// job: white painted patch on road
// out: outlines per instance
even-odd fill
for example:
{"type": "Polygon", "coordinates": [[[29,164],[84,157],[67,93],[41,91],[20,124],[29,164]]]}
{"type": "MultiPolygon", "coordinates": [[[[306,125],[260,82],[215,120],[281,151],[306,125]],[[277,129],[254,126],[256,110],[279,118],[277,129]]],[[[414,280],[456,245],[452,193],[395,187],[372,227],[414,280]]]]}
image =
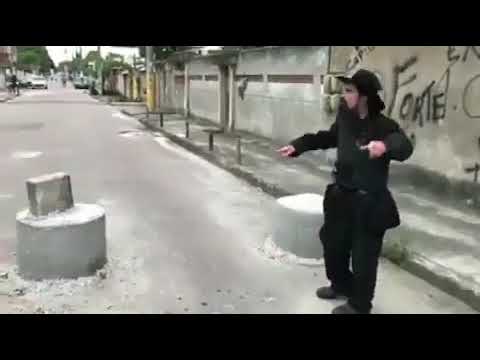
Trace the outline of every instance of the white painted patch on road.
{"type": "Polygon", "coordinates": [[[42,155],[43,154],[42,152],[34,151],[19,151],[12,153],[11,157],[15,159],[30,159],[38,157],[42,155]]]}
{"type": "Polygon", "coordinates": [[[23,97],[27,97],[44,96],[52,94],[47,90],[38,90],[34,91],[31,91],[22,93],[21,96],[23,97]]]}
{"type": "Polygon", "coordinates": [[[166,138],[162,137],[155,137],[154,140],[164,148],[169,151],[175,153],[180,156],[186,159],[194,162],[200,165],[211,168],[215,166],[198,156],[173,143],[166,138]]]}
{"type": "Polygon", "coordinates": [[[14,199],[12,198],[16,197],[12,194],[0,194],[0,200],[10,199],[14,199]]]}
{"type": "Polygon", "coordinates": [[[117,118],[124,120],[133,120],[135,119],[131,117],[124,114],[125,113],[120,112],[116,112],[112,114],[112,117],[117,118]]]}
{"type": "Polygon", "coordinates": [[[289,209],[304,213],[323,214],[323,196],[316,194],[299,194],[301,195],[290,196],[284,197],[277,200],[280,205],[289,209]]]}
{"type": "Polygon", "coordinates": [[[120,131],[119,133],[119,136],[126,138],[135,138],[144,135],[144,133],[140,131],[134,130],[128,130],[124,131],[120,131]]]}

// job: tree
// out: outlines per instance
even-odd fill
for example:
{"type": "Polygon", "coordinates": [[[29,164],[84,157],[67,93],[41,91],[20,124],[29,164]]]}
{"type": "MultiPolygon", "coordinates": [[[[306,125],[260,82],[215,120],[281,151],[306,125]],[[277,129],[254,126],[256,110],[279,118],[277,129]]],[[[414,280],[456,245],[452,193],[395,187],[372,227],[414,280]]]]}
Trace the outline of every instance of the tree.
{"type": "Polygon", "coordinates": [[[128,64],[124,62],[124,60],[123,56],[117,54],[111,53],[109,54],[108,54],[103,62],[102,71],[103,76],[106,77],[110,75],[113,69],[125,70],[131,68],[128,64]]]}
{"type": "Polygon", "coordinates": [[[124,57],[118,54],[110,53],[106,57],[102,62],[102,79],[103,81],[102,86],[104,86],[106,81],[108,86],[108,90],[115,94],[116,83],[117,79],[115,75],[115,71],[121,71],[131,69],[131,66],[124,61],[124,57]]]}
{"type": "Polygon", "coordinates": [[[27,70],[31,71],[37,69],[42,73],[49,73],[51,69],[55,67],[53,62],[49,55],[47,50],[45,46],[17,46],[17,67],[21,70],[27,70]]]}
{"type": "MultiPolygon", "coordinates": [[[[154,46],[153,49],[154,55],[157,60],[160,60],[165,58],[169,56],[176,51],[177,51],[182,47],[172,46],[154,46]]],[[[139,46],[139,49],[140,57],[145,57],[146,55],[146,47],[144,46],[139,46]]]]}

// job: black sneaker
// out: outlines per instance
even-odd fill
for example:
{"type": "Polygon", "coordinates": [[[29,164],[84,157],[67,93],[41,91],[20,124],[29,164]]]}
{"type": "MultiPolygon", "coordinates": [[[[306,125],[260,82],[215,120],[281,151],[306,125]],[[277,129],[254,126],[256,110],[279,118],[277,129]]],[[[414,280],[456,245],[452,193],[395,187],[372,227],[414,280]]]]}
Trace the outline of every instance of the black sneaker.
{"type": "Polygon", "coordinates": [[[371,312],[366,312],[364,313],[357,310],[350,305],[351,304],[346,303],[346,304],[339,306],[333,309],[332,314],[339,315],[359,314],[368,314],[371,312]]]}
{"type": "Polygon", "coordinates": [[[334,290],[332,287],[323,287],[318,289],[316,293],[317,297],[321,299],[330,300],[342,298],[346,298],[347,296],[334,290]]]}

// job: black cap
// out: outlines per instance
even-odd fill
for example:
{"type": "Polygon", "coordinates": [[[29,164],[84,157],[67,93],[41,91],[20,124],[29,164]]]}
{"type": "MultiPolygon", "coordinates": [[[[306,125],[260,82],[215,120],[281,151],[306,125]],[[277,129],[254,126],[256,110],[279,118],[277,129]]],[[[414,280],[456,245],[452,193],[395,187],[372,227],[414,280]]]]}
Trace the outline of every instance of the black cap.
{"type": "Polygon", "coordinates": [[[336,78],[345,84],[353,84],[357,88],[359,92],[365,95],[371,94],[375,94],[384,89],[383,88],[379,80],[375,74],[369,71],[364,69],[360,69],[351,77],[340,76],[336,78]]]}

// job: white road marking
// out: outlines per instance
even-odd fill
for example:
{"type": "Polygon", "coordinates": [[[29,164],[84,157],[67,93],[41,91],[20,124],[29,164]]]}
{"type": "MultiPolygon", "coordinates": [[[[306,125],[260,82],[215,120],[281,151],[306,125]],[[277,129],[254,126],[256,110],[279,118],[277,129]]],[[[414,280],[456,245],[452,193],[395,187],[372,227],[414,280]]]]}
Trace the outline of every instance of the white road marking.
{"type": "Polygon", "coordinates": [[[124,114],[120,112],[116,112],[112,114],[112,117],[117,118],[124,120],[132,120],[133,118],[124,114]]]}
{"type": "Polygon", "coordinates": [[[33,152],[25,151],[19,151],[12,153],[11,157],[15,159],[29,159],[38,157],[42,155],[42,152],[38,152],[32,151],[33,152]]]}

